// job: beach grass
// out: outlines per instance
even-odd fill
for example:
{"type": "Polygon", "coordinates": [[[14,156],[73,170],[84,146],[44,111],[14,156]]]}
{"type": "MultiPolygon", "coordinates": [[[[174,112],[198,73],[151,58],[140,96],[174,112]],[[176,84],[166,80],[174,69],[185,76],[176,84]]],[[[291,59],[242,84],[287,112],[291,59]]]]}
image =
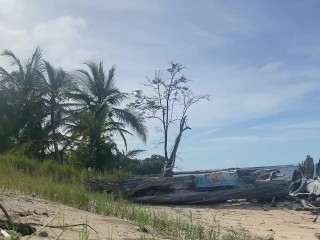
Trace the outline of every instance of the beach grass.
{"type": "Polygon", "coordinates": [[[188,218],[156,212],[150,208],[146,209],[141,205],[134,204],[125,200],[120,197],[116,197],[102,193],[89,191],[84,184],[86,179],[95,177],[108,178],[119,178],[133,176],[124,172],[102,173],[94,173],[83,170],[76,169],[71,166],[63,166],[51,161],[40,162],[20,155],[7,154],[5,155],[0,155],[0,167],[1,171],[0,186],[4,191],[11,191],[17,193],[31,195],[35,196],[77,208],[109,216],[113,216],[131,221],[139,227],[141,231],[149,231],[151,229],[164,236],[174,236],[183,239],[234,240],[232,239],[245,240],[250,240],[261,239],[244,230],[238,229],[230,229],[222,231],[219,224],[216,220],[211,226],[203,225],[193,220],[192,217],[188,218]]]}

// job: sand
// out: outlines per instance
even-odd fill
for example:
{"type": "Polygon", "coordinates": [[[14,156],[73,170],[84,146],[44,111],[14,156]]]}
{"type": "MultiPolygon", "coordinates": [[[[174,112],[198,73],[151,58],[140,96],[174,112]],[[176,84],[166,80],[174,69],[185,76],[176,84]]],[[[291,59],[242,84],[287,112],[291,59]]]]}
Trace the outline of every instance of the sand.
{"type": "MultiPolygon", "coordinates": [[[[267,207],[265,205],[242,202],[243,203],[221,204],[211,206],[197,207],[184,206],[180,207],[157,207],[158,211],[162,211],[173,214],[178,214],[183,217],[190,218],[191,214],[194,221],[197,221],[205,225],[213,224],[214,219],[219,220],[222,229],[225,230],[230,227],[237,228],[243,228],[253,233],[265,238],[272,237],[277,240],[280,239],[299,240],[303,239],[308,240],[316,239],[315,234],[320,232],[320,218],[313,222],[313,220],[318,216],[306,211],[290,210],[283,206],[273,208],[267,207]]],[[[298,204],[293,207],[299,207],[298,204]]]]}
{"type": "MultiPolygon", "coordinates": [[[[274,237],[274,239],[287,239],[291,240],[302,239],[317,239],[314,233],[320,233],[320,219],[314,223],[313,221],[317,216],[309,212],[303,211],[290,210],[285,207],[271,208],[266,208],[262,205],[255,204],[244,202],[238,203],[228,203],[216,205],[200,207],[180,206],[182,207],[165,207],[147,206],[155,211],[164,212],[177,216],[188,218],[192,215],[193,220],[206,225],[212,224],[214,219],[219,220],[222,229],[226,229],[230,227],[240,228],[244,228],[263,237],[274,237]]],[[[132,222],[112,217],[104,216],[81,210],[33,197],[9,193],[3,194],[0,194],[0,200],[15,221],[34,223],[41,225],[49,224],[58,226],[70,224],[75,224],[88,223],[97,233],[89,228],[90,239],[166,239],[163,235],[148,233],[144,233],[136,226],[132,222]]],[[[63,234],[63,239],[79,239],[79,235],[84,226],[80,226],[67,229],[63,234]]],[[[49,234],[49,238],[41,238],[37,236],[32,237],[32,239],[55,239],[63,230],[46,227],[43,229],[49,234]]],[[[4,220],[4,215],[0,211],[0,218],[4,220]]],[[[37,230],[41,227],[36,226],[37,230]]]]}
{"type": "MultiPolygon", "coordinates": [[[[4,194],[0,194],[0,201],[7,210],[13,221],[25,223],[34,223],[40,225],[51,224],[49,225],[57,226],[88,223],[95,231],[89,228],[89,239],[160,239],[167,239],[157,233],[150,234],[140,231],[139,227],[134,225],[132,222],[120,219],[114,217],[104,216],[81,210],[70,207],[60,204],[53,203],[39,198],[9,193],[4,194]]],[[[77,226],[65,231],[60,239],[72,240],[79,239],[79,234],[82,232],[83,226],[77,226]]],[[[62,232],[62,230],[56,228],[46,227],[43,229],[50,235],[46,238],[35,236],[30,239],[56,239],[62,232]]],[[[0,210],[0,219],[5,219],[4,214],[0,210]]],[[[41,226],[34,226],[38,231],[41,226]]],[[[23,239],[27,239],[27,236],[20,238],[23,239]]]]}

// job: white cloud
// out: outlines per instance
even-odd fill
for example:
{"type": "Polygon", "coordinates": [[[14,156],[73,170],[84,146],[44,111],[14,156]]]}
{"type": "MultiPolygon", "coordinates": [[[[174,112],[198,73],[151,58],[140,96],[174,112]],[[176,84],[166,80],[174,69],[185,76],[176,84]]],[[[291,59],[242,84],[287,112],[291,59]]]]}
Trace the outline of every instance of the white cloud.
{"type": "Polygon", "coordinates": [[[259,69],[259,71],[264,72],[272,72],[279,69],[280,67],[284,65],[284,62],[282,61],[273,61],[275,62],[271,62],[264,65],[259,69]]]}
{"type": "MultiPolygon", "coordinates": [[[[2,24],[0,26],[0,46],[4,49],[11,49],[18,57],[25,58],[31,55],[31,54],[38,46],[44,49],[44,58],[50,61],[55,65],[61,66],[68,69],[72,69],[79,65],[84,61],[91,59],[93,56],[87,45],[90,45],[90,38],[88,38],[86,33],[88,25],[82,18],[75,18],[68,16],[67,16],[37,24],[30,30],[24,29],[13,29],[2,24]]],[[[6,59],[1,58],[0,62],[3,66],[7,66],[6,59]]]]}
{"type": "Polygon", "coordinates": [[[251,135],[247,135],[245,136],[241,136],[221,137],[213,138],[206,140],[206,141],[210,143],[219,144],[229,144],[227,145],[234,144],[242,144],[246,145],[250,143],[259,143],[276,142],[287,140],[287,137],[285,136],[263,136],[251,135]]]}
{"type": "Polygon", "coordinates": [[[275,123],[258,125],[254,126],[248,128],[248,130],[252,130],[254,131],[258,130],[267,131],[281,131],[294,130],[311,131],[316,130],[320,130],[320,121],[305,121],[301,122],[296,122],[292,123],[284,122],[279,122],[275,123]]]}
{"type": "Polygon", "coordinates": [[[191,126],[198,127],[209,126],[212,128],[217,128],[239,122],[276,115],[282,112],[295,110],[303,106],[305,98],[316,91],[320,91],[320,71],[317,69],[297,69],[283,68],[268,72],[261,73],[259,68],[247,70],[236,67],[225,68],[225,67],[218,70],[202,69],[193,78],[201,80],[194,85],[195,90],[200,93],[208,93],[212,95],[212,101],[200,103],[199,106],[192,108],[190,112],[191,126]],[[212,79],[204,82],[200,78],[212,79]],[[203,74],[209,71],[209,74],[203,74]]]}
{"type": "Polygon", "coordinates": [[[43,48],[45,52],[45,57],[54,63],[69,69],[71,69],[83,62],[93,57],[92,53],[87,48],[87,41],[91,40],[87,36],[86,29],[87,31],[88,26],[84,19],[80,18],[75,18],[68,16],[57,19],[50,20],[47,22],[38,24],[34,28],[31,33],[32,41],[43,48]]]}

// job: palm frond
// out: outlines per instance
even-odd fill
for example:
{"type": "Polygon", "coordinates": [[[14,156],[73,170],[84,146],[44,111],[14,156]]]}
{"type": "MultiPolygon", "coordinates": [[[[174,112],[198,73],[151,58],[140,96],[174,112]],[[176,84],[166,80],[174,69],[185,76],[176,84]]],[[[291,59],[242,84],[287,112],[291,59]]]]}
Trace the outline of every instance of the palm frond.
{"type": "Polygon", "coordinates": [[[51,85],[52,90],[54,89],[56,76],[56,70],[48,61],[44,61],[44,63],[46,71],[48,77],[47,80],[50,87],[51,85]]]}
{"type": "Polygon", "coordinates": [[[0,76],[3,77],[9,77],[10,78],[11,77],[10,73],[7,72],[4,68],[0,67],[0,76]]]}
{"type": "Polygon", "coordinates": [[[92,75],[93,79],[97,78],[99,74],[99,66],[94,62],[93,61],[84,63],[87,67],[88,66],[92,75]]]}
{"type": "Polygon", "coordinates": [[[123,122],[133,129],[134,132],[138,134],[138,135],[142,140],[145,144],[147,137],[147,129],[142,119],[135,114],[135,113],[128,109],[125,109],[113,108],[112,111],[117,118],[122,122],[123,122]]]}
{"type": "Polygon", "coordinates": [[[85,75],[85,78],[81,78],[81,79],[84,83],[87,79],[90,83],[91,84],[93,84],[93,80],[91,76],[88,71],[87,71],[83,69],[78,69],[77,72],[79,72],[84,75],[85,75]]]}
{"type": "Polygon", "coordinates": [[[135,150],[131,150],[126,153],[125,156],[125,157],[129,158],[133,158],[146,151],[147,150],[136,149],[135,150]]]}
{"type": "Polygon", "coordinates": [[[90,104],[95,102],[94,99],[91,98],[91,97],[84,93],[80,92],[78,93],[69,93],[69,95],[72,99],[84,101],[87,105],[88,106],[92,105],[90,104]]]}
{"type": "Polygon", "coordinates": [[[114,88],[115,86],[115,75],[116,67],[114,64],[111,69],[109,71],[107,80],[104,88],[106,89],[104,90],[109,90],[114,88]]]}
{"type": "Polygon", "coordinates": [[[122,93],[118,90],[117,89],[113,89],[108,91],[108,95],[109,97],[107,98],[107,102],[111,104],[112,105],[117,106],[124,102],[127,98],[128,100],[128,95],[126,93],[122,93]]]}
{"type": "Polygon", "coordinates": [[[42,72],[44,71],[42,59],[42,52],[41,48],[37,47],[35,51],[32,56],[31,61],[31,68],[34,70],[38,70],[36,71],[42,72]]]}
{"type": "Polygon", "coordinates": [[[14,65],[18,65],[19,69],[19,70],[21,74],[24,73],[24,69],[19,59],[20,58],[17,58],[13,52],[7,49],[3,51],[1,55],[6,56],[11,58],[11,64],[14,65]]]}
{"type": "Polygon", "coordinates": [[[123,132],[121,131],[119,131],[119,134],[123,141],[125,146],[126,152],[128,148],[127,144],[127,141],[125,136],[123,132]]]}

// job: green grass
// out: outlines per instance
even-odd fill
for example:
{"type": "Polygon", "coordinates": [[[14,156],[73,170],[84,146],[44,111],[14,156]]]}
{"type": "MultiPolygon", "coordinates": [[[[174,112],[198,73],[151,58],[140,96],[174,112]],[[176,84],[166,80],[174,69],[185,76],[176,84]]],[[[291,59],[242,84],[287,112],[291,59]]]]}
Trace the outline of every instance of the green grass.
{"type": "Polygon", "coordinates": [[[1,172],[0,183],[0,187],[4,189],[25,194],[33,194],[40,197],[74,207],[105,215],[112,216],[132,221],[139,226],[141,230],[152,228],[166,235],[175,236],[185,239],[232,240],[254,240],[259,238],[251,235],[247,231],[231,229],[224,233],[221,232],[219,223],[215,222],[210,226],[205,226],[193,221],[192,216],[188,219],[148,210],[139,205],[133,204],[125,200],[101,193],[93,192],[88,191],[83,184],[86,179],[94,177],[114,178],[127,177],[126,173],[118,172],[112,174],[108,173],[99,174],[95,173],[89,173],[84,170],[80,171],[69,166],[62,166],[50,161],[42,163],[36,161],[22,156],[10,155],[0,155],[0,166],[1,172]]]}

